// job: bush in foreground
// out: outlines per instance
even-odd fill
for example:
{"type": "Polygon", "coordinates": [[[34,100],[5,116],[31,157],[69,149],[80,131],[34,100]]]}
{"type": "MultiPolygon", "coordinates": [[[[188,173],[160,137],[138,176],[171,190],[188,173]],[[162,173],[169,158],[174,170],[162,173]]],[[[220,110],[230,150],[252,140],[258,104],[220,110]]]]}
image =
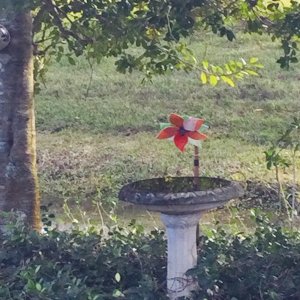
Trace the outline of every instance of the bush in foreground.
{"type": "Polygon", "coordinates": [[[193,299],[228,300],[235,300],[239,299],[246,300],[254,300],[258,299],[271,300],[287,300],[300,299],[300,233],[289,229],[284,229],[276,225],[271,223],[266,215],[252,215],[255,222],[255,230],[253,234],[246,234],[240,233],[233,235],[227,233],[220,227],[216,230],[211,230],[203,240],[203,244],[199,252],[199,258],[197,267],[189,272],[198,278],[200,289],[195,295],[193,299]]]}
{"type": "MultiPolygon", "coordinates": [[[[154,231],[145,235],[142,227],[133,223],[126,229],[114,226],[107,235],[96,233],[92,228],[88,233],[75,230],[69,233],[49,230],[47,234],[41,235],[26,229],[22,222],[17,222],[0,236],[0,299],[61,300],[75,299],[82,300],[118,299],[147,300],[166,300],[166,244],[161,231],[154,231]]],[[[266,217],[255,216],[256,228],[254,234],[231,234],[224,231],[221,227],[210,231],[202,238],[197,267],[188,272],[198,279],[199,290],[193,295],[193,299],[227,300],[242,299],[300,299],[300,234],[271,224],[266,217]]]]}
{"type": "Polygon", "coordinates": [[[11,226],[4,235],[0,236],[0,265],[1,269],[0,280],[0,299],[45,300],[67,300],[71,299],[86,300],[114,299],[118,298],[133,299],[164,299],[164,283],[160,278],[166,278],[166,247],[163,238],[163,232],[155,231],[149,234],[144,234],[141,226],[132,224],[128,230],[116,226],[104,237],[91,229],[88,233],[75,230],[69,233],[50,230],[47,234],[41,235],[26,229],[22,222],[15,226],[11,226]]]}

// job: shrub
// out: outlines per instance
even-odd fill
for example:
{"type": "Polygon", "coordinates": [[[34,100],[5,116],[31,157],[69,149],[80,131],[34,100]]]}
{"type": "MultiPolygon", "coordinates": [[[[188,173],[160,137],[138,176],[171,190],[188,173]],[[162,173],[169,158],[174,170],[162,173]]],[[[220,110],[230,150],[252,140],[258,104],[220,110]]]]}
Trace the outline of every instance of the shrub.
{"type": "Polygon", "coordinates": [[[164,283],[159,279],[166,278],[166,270],[165,243],[162,232],[154,231],[147,235],[143,233],[142,227],[132,223],[129,231],[117,226],[111,229],[107,239],[92,230],[85,233],[75,230],[70,233],[51,230],[45,235],[40,235],[35,232],[27,230],[24,225],[11,226],[8,232],[0,237],[0,262],[1,266],[0,285],[0,299],[27,299],[34,300],[38,299],[65,300],[72,299],[93,300],[122,298],[127,299],[166,299],[164,295],[164,283]]]}
{"type": "Polygon", "coordinates": [[[284,229],[271,223],[266,215],[255,215],[254,213],[253,218],[255,219],[256,227],[254,234],[244,235],[242,232],[235,235],[228,234],[220,227],[216,230],[212,230],[208,237],[204,237],[202,241],[202,246],[199,252],[199,259],[197,267],[189,272],[198,278],[200,289],[194,296],[195,299],[226,300],[247,299],[251,300],[258,299],[268,299],[285,300],[300,299],[300,233],[284,229]]]}
{"type": "MultiPolygon", "coordinates": [[[[99,234],[92,229],[86,233],[76,230],[68,233],[50,230],[45,234],[41,235],[27,229],[19,219],[0,236],[0,299],[29,300],[67,300],[71,299],[86,300],[104,300],[117,299],[140,300],[166,300],[166,244],[162,232],[156,230],[146,235],[141,226],[132,222],[127,230],[116,225],[110,230],[108,235],[99,234]]],[[[202,237],[197,266],[188,272],[198,280],[199,290],[193,294],[192,299],[202,300],[271,299],[300,299],[300,233],[271,224],[267,217],[254,214],[255,230],[250,234],[239,233],[233,234],[227,232],[220,226],[207,232],[206,236],[202,237]]]]}

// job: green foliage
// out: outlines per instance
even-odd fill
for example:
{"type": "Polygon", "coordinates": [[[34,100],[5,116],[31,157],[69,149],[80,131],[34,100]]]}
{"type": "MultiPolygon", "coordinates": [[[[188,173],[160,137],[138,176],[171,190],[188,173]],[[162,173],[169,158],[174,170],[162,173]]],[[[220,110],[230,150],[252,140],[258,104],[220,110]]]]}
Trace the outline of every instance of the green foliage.
{"type": "MultiPolygon", "coordinates": [[[[282,200],[287,212],[288,212],[290,206],[294,211],[296,202],[296,168],[297,170],[296,159],[297,155],[300,148],[300,118],[294,117],[292,122],[288,126],[284,133],[282,135],[271,148],[264,152],[266,161],[266,165],[268,170],[274,168],[275,170],[276,179],[278,184],[278,194],[279,200],[282,200]],[[286,198],[285,192],[281,181],[280,173],[280,169],[285,170],[292,165],[293,180],[292,197],[292,204],[290,205],[286,198]],[[284,152],[285,149],[289,150],[284,152]]],[[[292,211],[292,215],[295,213],[292,211]]]]}
{"type": "Polygon", "coordinates": [[[217,86],[218,82],[222,81],[229,85],[229,86],[234,87],[235,85],[234,81],[244,79],[244,77],[254,76],[258,76],[257,70],[264,66],[258,62],[258,58],[253,57],[249,59],[249,62],[247,62],[243,59],[236,61],[232,60],[222,66],[216,66],[208,63],[208,61],[202,61],[203,68],[203,72],[202,70],[200,77],[203,84],[209,83],[213,86],[217,86]]]}
{"type": "MultiPolygon", "coordinates": [[[[191,36],[196,32],[206,32],[210,30],[221,37],[225,37],[232,42],[236,37],[233,29],[243,26],[245,31],[252,33],[266,33],[271,36],[273,40],[280,39],[284,55],[277,60],[282,68],[289,68],[290,64],[298,62],[297,56],[298,44],[300,34],[299,25],[299,14],[300,4],[296,1],[243,1],[230,2],[221,0],[209,1],[198,1],[192,0],[182,1],[142,1],[138,0],[106,1],[91,0],[87,1],[49,0],[31,0],[23,1],[15,0],[8,5],[18,9],[31,7],[33,14],[34,39],[36,60],[36,73],[40,72],[44,77],[44,68],[50,57],[54,57],[59,62],[64,56],[72,66],[76,63],[75,57],[83,55],[91,62],[99,63],[104,57],[115,57],[117,70],[123,73],[130,72],[134,69],[142,71],[149,78],[156,74],[163,74],[172,69],[190,71],[200,68],[197,60],[189,60],[191,49],[181,47],[183,39],[191,36]],[[131,51],[137,47],[138,51],[131,51]]],[[[244,62],[240,67],[240,61],[230,62],[224,66],[211,66],[211,70],[200,70],[202,83],[209,83],[214,87],[220,80],[233,87],[236,80],[241,80],[246,75],[258,75],[250,59],[250,64],[246,67],[244,62]]],[[[9,3],[5,0],[4,7],[9,3]]]]}
{"type": "Polygon", "coordinates": [[[275,142],[273,146],[266,151],[265,152],[267,167],[269,170],[273,167],[278,168],[282,168],[289,167],[292,163],[292,159],[288,159],[286,156],[282,155],[282,149],[290,149],[291,151],[290,156],[295,156],[300,149],[300,118],[294,117],[292,122],[290,123],[285,131],[279,139],[275,142]]]}
{"type": "Polygon", "coordinates": [[[266,157],[266,165],[268,170],[269,170],[273,167],[282,168],[289,167],[290,165],[290,163],[288,159],[282,156],[278,150],[275,150],[277,149],[273,147],[264,152],[266,157]]]}
{"type": "Polygon", "coordinates": [[[253,220],[256,224],[256,228],[253,234],[246,235],[241,232],[234,235],[229,234],[220,226],[215,230],[211,230],[208,234],[208,236],[203,238],[201,249],[199,251],[199,258],[197,267],[188,273],[197,276],[200,289],[195,295],[194,299],[226,300],[239,299],[299,299],[300,291],[299,285],[300,281],[299,269],[300,261],[300,236],[298,232],[292,232],[284,229],[271,223],[266,215],[261,215],[253,210],[253,220]]]}
{"type": "MultiPolygon", "coordinates": [[[[9,215],[10,221],[16,225],[10,225],[0,236],[0,263],[1,267],[0,284],[0,299],[29,300],[81,299],[100,300],[125,299],[166,300],[166,246],[162,231],[156,231],[146,234],[141,226],[132,221],[128,229],[116,226],[109,231],[108,235],[98,234],[93,227],[85,233],[75,229],[69,233],[52,230],[40,235],[25,228],[20,217],[9,215]]],[[[300,257],[300,234],[271,223],[268,216],[252,210],[253,233],[233,233],[224,230],[220,223],[216,229],[207,230],[201,241],[197,266],[187,272],[198,280],[199,290],[193,294],[192,299],[222,300],[243,299],[298,299],[300,291],[300,277],[299,273],[300,257]]]]}
{"type": "MultiPolygon", "coordinates": [[[[100,62],[103,58],[111,56],[115,58],[117,70],[123,73],[130,72],[134,69],[141,70],[150,80],[154,74],[163,74],[171,70],[180,70],[191,71],[199,68],[199,64],[190,54],[191,50],[186,47],[182,49],[182,40],[198,32],[204,33],[210,30],[221,37],[225,37],[232,42],[236,37],[233,28],[240,27],[243,23],[244,30],[250,33],[257,32],[261,34],[265,32],[275,39],[281,39],[284,55],[277,60],[282,68],[288,68],[290,64],[298,61],[296,55],[299,32],[297,25],[299,21],[299,4],[295,2],[271,1],[240,1],[230,2],[221,0],[209,1],[141,1],[137,0],[123,1],[105,1],[92,0],[88,1],[46,0],[32,1],[32,8],[34,17],[35,53],[40,58],[36,61],[44,65],[42,57],[54,57],[59,62],[65,55],[71,65],[76,63],[74,57],[83,55],[91,62],[100,62]],[[137,47],[138,51],[131,51],[137,47]]],[[[246,75],[258,75],[252,63],[246,67],[237,61],[228,63],[225,71],[221,71],[222,66],[212,66],[217,70],[200,70],[202,83],[208,82],[214,86],[221,80],[230,86],[234,86],[236,80],[241,80],[246,75]]],[[[37,69],[42,70],[41,66],[37,69]]]]}
{"type": "Polygon", "coordinates": [[[275,143],[272,147],[265,151],[267,167],[269,169],[273,168],[271,167],[280,168],[288,167],[292,164],[291,162],[292,160],[281,154],[283,149],[291,149],[291,156],[296,155],[300,148],[300,118],[294,117],[292,122],[290,123],[285,131],[279,139],[275,143]]]}
{"type": "Polygon", "coordinates": [[[40,235],[25,228],[21,221],[17,221],[17,226],[9,226],[5,234],[0,235],[0,263],[1,267],[0,284],[0,298],[27,300],[47,299],[56,300],[65,299],[88,299],[92,300],[121,298],[130,299],[167,299],[164,295],[164,285],[160,278],[165,278],[166,272],[165,244],[162,232],[154,231],[149,234],[144,234],[142,227],[132,222],[128,231],[117,226],[109,231],[108,236],[100,235],[92,228],[86,233],[75,230],[69,233],[50,230],[45,234],[40,235]]]}

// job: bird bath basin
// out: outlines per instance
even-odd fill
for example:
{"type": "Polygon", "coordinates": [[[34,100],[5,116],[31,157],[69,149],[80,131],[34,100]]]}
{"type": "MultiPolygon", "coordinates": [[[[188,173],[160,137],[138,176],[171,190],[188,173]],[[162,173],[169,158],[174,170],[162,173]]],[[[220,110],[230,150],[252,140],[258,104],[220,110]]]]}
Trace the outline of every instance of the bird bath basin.
{"type": "Polygon", "coordinates": [[[190,292],[196,289],[197,285],[192,279],[185,275],[186,271],[194,267],[197,262],[196,235],[196,229],[200,219],[201,214],[209,210],[223,205],[228,201],[243,195],[243,188],[236,182],[219,178],[199,177],[166,177],[137,181],[124,186],[119,193],[119,199],[142,207],[147,210],[160,212],[162,221],[166,228],[168,243],[168,258],[167,285],[169,298],[173,300],[185,296],[189,296],[190,292]]]}

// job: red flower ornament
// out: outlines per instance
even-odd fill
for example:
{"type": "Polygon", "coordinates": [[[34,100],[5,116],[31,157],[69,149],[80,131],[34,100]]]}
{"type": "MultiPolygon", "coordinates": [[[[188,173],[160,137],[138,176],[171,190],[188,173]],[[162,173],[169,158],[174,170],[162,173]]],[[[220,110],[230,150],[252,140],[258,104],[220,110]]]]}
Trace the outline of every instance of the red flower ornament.
{"type": "Polygon", "coordinates": [[[195,144],[195,141],[203,140],[207,138],[207,136],[199,131],[201,127],[204,123],[205,120],[191,117],[184,118],[176,114],[172,114],[169,116],[170,126],[166,127],[160,131],[157,137],[159,139],[164,139],[173,138],[175,146],[182,152],[184,151],[187,144],[190,143],[195,144]]]}

